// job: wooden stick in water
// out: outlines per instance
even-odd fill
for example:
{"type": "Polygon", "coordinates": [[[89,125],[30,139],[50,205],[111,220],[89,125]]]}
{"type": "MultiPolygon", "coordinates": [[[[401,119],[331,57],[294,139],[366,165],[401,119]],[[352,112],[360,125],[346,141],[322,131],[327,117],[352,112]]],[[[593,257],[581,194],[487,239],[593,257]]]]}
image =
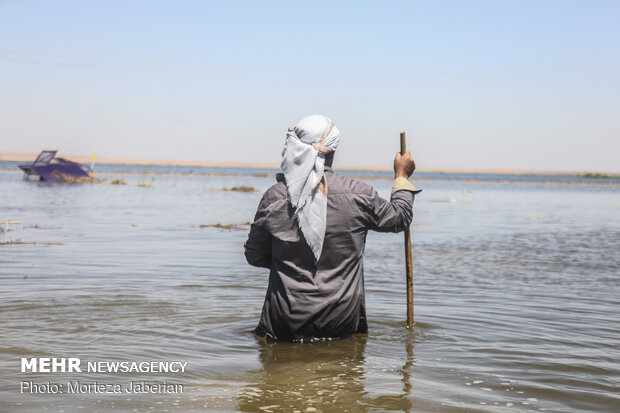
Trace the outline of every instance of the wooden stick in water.
{"type": "MultiPolygon", "coordinates": [[[[412,250],[410,228],[409,227],[404,230],[405,255],[406,261],[406,274],[407,296],[407,328],[411,328],[414,324],[413,313],[413,284],[412,261],[412,250]]],[[[405,155],[406,151],[406,132],[402,131],[400,134],[400,151],[401,155],[405,155]]]]}

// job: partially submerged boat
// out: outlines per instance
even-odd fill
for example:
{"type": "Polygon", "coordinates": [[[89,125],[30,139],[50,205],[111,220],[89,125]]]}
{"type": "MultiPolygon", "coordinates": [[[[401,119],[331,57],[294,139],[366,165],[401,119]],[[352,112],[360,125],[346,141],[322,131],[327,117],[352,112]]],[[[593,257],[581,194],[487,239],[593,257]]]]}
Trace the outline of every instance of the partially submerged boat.
{"type": "Polygon", "coordinates": [[[38,156],[32,164],[28,165],[27,164],[17,165],[25,172],[24,179],[32,179],[51,182],[91,182],[93,178],[89,172],[81,164],[59,157],[55,157],[58,151],[54,150],[44,150],[38,156]]]}

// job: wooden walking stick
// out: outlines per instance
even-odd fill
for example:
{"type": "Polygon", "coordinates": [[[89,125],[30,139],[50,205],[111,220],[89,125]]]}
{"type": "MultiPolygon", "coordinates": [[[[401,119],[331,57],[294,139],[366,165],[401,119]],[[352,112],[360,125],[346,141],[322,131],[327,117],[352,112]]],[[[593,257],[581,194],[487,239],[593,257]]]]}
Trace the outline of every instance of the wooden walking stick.
{"type": "MultiPolygon", "coordinates": [[[[412,261],[412,251],[410,229],[408,226],[404,232],[405,246],[406,268],[407,301],[407,328],[411,328],[414,324],[413,313],[413,284],[412,261]]],[[[402,131],[400,133],[400,152],[403,157],[406,152],[406,132],[402,131]]]]}

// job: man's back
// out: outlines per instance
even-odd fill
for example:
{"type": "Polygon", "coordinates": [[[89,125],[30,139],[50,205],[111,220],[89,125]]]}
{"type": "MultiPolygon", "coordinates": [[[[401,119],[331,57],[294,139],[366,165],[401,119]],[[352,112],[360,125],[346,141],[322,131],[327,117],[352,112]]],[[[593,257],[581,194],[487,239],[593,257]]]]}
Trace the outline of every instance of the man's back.
{"type": "Polygon", "coordinates": [[[259,325],[254,332],[260,336],[267,334],[278,340],[287,341],[321,338],[341,338],[362,332],[367,332],[362,261],[367,231],[398,232],[409,226],[412,218],[412,208],[414,193],[409,190],[399,190],[393,193],[391,202],[381,198],[370,185],[333,173],[330,167],[325,167],[327,194],[327,210],[325,236],[320,259],[315,264],[315,258],[296,222],[294,209],[288,201],[286,184],[281,181],[267,190],[261,201],[245,247],[247,260],[252,265],[270,268],[269,285],[259,325]]]}

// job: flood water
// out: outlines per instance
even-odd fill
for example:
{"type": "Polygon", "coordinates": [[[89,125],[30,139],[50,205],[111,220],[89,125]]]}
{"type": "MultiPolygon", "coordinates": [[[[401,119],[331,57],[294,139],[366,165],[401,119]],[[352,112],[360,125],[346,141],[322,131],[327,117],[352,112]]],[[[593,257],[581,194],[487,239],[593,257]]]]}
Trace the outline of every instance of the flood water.
{"type": "MultiPolygon", "coordinates": [[[[144,411],[353,412],[411,411],[420,412],[565,412],[620,411],[620,187],[617,182],[566,184],[562,178],[525,179],[488,175],[466,180],[460,175],[420,175],[416,185],[425,189],[415,200],[413,232],[415,328],[407,330],[403,234],[369,234],[364,262],[369,334],[338,341],[311,343],[260,343],[250,333],[259,320],[269,272],[246,265],[242,246],[262,192],[275,182],[272,175],[259,170],[109,166],[96,175],[108,181],[96,184],[49,184],[23,181],[14,164],[0,163],[0,221],[22,221],[0,226],[0,412],[144,411]],[[85,372],[90,361],[185,361],[185,372],[85,372]],[[34,373],[21,371],[21,357],[80,357],[83,372],[34,373]],[[123,390],[132,382],[182,384],[182,393],[129,393],[123,390]],[[122,393],[67,392],[67,382],[119,384],[122,393]],[[64,393],[24,391],[23,383],[63,385],[64,393]],[[257,188],[259,192],[249,193],[218,190],[243,184],[257,188]],[[123,179],[126,185],[110,185],[111,179],[123,179]],[[216,228],[213,224],[241,224],[230,228],[216,228]]],[[[390,180],[368,180],[385,197],[389,196],[390,180]]]]}

